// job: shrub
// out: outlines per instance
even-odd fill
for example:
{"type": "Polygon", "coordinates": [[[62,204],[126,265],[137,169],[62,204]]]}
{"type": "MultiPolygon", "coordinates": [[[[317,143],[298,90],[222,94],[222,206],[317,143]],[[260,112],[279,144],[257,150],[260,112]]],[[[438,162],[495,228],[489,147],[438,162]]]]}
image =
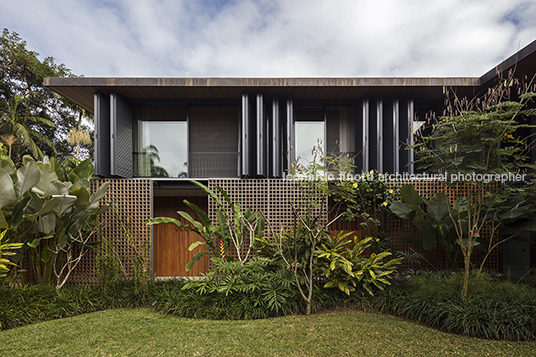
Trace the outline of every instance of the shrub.
{"type": "MultiPolygon", "coordinates": [[[[512,340],[532,340],[536,338],[536,323],[533,318],[536,313],[536,289],[526,285],[493,280],[490,276],[483,274],[471,276],[466,299],[460,292],[463,285],[463,277],[460,273],[451,277],[425,276],[412,278],[409,282],[399,286],[396,295],[396,300],[391,300],[386,303],[386,310],[448,331],[476,337],[512,340]]],[[[384,296],[379,298],[386,300],[384,296]]]]}

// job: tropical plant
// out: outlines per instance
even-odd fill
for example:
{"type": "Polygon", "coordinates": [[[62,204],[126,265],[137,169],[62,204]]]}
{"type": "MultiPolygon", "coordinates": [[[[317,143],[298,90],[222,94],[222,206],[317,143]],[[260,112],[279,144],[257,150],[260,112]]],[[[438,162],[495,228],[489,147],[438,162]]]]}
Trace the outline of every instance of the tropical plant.
{"type": "Polygon", "coordinates": [[[8,265],[16,265],[8,259],[4,258],[7,256],[12,256],[17,254],[12,250],[17,250],[23,247],[23,243],[13,243],[1,244],[6,232],[5,230],[0,233],[0,278],[5,277],[9,271],[8,265]]]}
{"type": "MultiPolygon", "coordinates": [[[[30,254],[34,278],[39,282],[45,284],[52,283],[58,288],[62,287],[89,248],[89,244],[96,234],[98,226],[98,216],[105,211],[107,207],[99,207],[99,202],[106,192],[109,183],[104,184],[91,195],[90,192],[89,179],[93,172],[93,165],[89,159],[81,163],[68,175],[53,157],[47,163],[37,162],[27,155],[23,160],[23,166],[17,169],[12,161],[6,157],[0,158],[0,228],[7,229],[6,238],[9,243],[24,243],[23,253],[30,254]]],[[[18,262],[22,258],[21,254],[15,257],[18,262]]]]}
{"type": "Polygon", "coordinates": [[[386,261],[384,260],[392,254],[390,252],[372,253],[367,257],[363,256],[365,250],[371,246],[372,237],[368,237],[359,241],[356,235],[352,240],[347,239],[352,233],[339,232],[337,236],[330,236],[315,252],[322,264],[322,275],[328,280],[323,287],[337,288],[349,295],[357,289],[361,289],[362,293],[367,292],[373,296],[373,287],[383,290],[385,285],[391,285],[389,280],[396,271],[397,267],[401,262],[402,258],[397,258],[386,261]]]}
{"type": "MultiPolygon", "coordinates": [[[[469,276],[470,262],[474,247],[481,243],[481,231],[487,221],[492,225],[493,231],[487,245],[489,251],[505,240],[498,240],[496,235],[500,230],[502,219],[524,216],[523,207],[515,205],[512,211],[503,205],[507,200],[497,187],[498,183],[488,180],[503,181],[502,175],[531,171],[536,167],[531,164],[527,154],[532,145],[530,136],[516,136],[520,131],[535,128],[526,120],[530,116],[536,114],[536,110],[528,105],[536,93],[528,91],[533,87],[532,82],[522,83],[510,75],[505,79],[501,79],[496,87],[492,88],[483,96],[472,100],[460,99],[447,90],[447,108],[446,115],[436,118],[416,135],[417,142],[412,146],[416,154],[416,161],[422,169],[450,173],[450,184],[454,185],[459,177],[471,177],[459,191],[453,206],[447,204],[448,214],[452,221],[457,243],[460,247],[464,258],[465,276],[462,292],[466,296],[469,276]],[[517,101],[512,96],[512,89],[518,89],[517,101]]],[[[517,187],[508,194],[515,196],[522,195],[525,188],[517,187]]]]}
{"type": "MultiPolygon", "coordinates": [[[[185,200],[184,203],[194,211],[200,219],[197,222],[191,215],[186,212],[182,211],[177,212],[180,216],[187,220],[188,224],[184,224],[177,219],[166,217],[156,217],[148,220],[148,225],[165,223],[178,225],[196,233],[203,238],[203,241],[199,241],[192,244],[188,249],[191,251],[200,246],[207,245],[209,249],[204,251],[197,252],[186,266],[186,271],[189,271],[195,263],[199,261],[203,255],[218,251],[217,240],[223,245],[224,249],[232,249],[238,260],[243,264],[250,258],[254,251],[256,243],[256,238],[262,237],[264,232],[265,218],[260,212],[253,211],[249,208],[243,212],[240,203],[233,203],[226,192],[220,187],[216,185],[216,188],[224,199],[225,205],[216,194],[204,185],[196,181],[190,181],[203,190],[219,207],[216,212],[217,224],[213,224],[206,213],[196,205],[185,200]]],[[[226,258],[232,260],[232,255],[221,254],[226,258]]]]}
{"type": "MultiPolygon", "coordinates": [[[[423,248],[428,251],[435,251],[438,242],[446,252],[449,259],[453,260],[453,253],[455,246],[456,237],[453,230],[453,222],[449,214],[449,202],[447,196],[442,192],[437,192],[432,198],[428,199],[419,195],[413,185],[402,185],[400,188],[400,194],[402,202],[398,201],[393,201],[389,203],[389,208],[393,214],[404,220],[410,220],[417,229],[423,233],[422,244],[423,248]]],[[[404,239],[411,243],[418,243],[414,237],[404,235],[404,239]]]]}

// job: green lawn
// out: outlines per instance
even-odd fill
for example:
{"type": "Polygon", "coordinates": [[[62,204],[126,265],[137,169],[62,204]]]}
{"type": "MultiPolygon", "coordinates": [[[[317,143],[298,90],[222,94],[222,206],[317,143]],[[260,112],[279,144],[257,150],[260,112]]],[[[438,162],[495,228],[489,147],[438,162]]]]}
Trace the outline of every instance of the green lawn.
{"type": "Polygon", "coordinates": [[[444,333],[401,319],[386,315],[351,311],[342,311],[304,316],[289,316],[270,319],[242,321],[217,321],[180,318],[164,315],[149,309],[115,309],[35,324],[0,332],[1,354],[5,356],[172,356],[382,356],[442,356],[449,355],[482,356],[536,356],[536,342],[512,342],[483,340],[444,333]]]}

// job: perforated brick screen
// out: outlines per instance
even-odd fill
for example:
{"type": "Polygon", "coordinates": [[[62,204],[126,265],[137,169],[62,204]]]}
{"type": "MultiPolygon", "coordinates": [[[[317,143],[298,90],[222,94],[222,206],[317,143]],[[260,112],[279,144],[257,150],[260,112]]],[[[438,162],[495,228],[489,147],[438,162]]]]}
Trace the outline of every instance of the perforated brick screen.
{"type": "MultiPolygon", "coordinates": [[[[150,267],[150,242],[151,232],[150,227],[145,224],[147,219],[151,217],[152,185],[149,179],[113,179],[108,189],[106,195],[101,201],[101,205],[109,205],[110,209],[101,216],[101,229],[99,238],[95,243],[100,244],[104,236],[112,242],[113,247],[121,262],[121,268],[129,278],[133,275],[134,268],[134,260],[136,256],[136,251],[143,256],[148,267],[150,267]]],[[[79,264],[68,281],[76,284],[87,283],[97,283],[96,264],[97,250],[90,250],[79,264]]],[[[93,191],[108,180],[96,180],[91,182],[91,187],[93,191]]]]}

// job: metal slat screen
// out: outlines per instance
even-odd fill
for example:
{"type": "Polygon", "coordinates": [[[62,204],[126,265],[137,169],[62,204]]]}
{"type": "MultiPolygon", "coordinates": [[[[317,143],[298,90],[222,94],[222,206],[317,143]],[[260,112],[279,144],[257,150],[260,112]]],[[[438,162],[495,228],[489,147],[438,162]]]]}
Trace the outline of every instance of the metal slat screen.
{"type": "Polygon", "coordinates": [[[239,140],[240,107],[191,107],[189,111],[188,123],[189,127],[189,176],[193,178],[204,178],[208,177],[221,178],[225,178],[238,177],[238,164],[240,159],[238,150],[239,140]]]}
{"type": "Polygon", "coordinates": [[[132,110],[127,100],[115,93],[110,94],[111,108],[112,142],[111,163],[111,174],[117,176],[125,178],[131,178],[133,165],[132,154],[133,147],[132,142],[132,110]]]}

